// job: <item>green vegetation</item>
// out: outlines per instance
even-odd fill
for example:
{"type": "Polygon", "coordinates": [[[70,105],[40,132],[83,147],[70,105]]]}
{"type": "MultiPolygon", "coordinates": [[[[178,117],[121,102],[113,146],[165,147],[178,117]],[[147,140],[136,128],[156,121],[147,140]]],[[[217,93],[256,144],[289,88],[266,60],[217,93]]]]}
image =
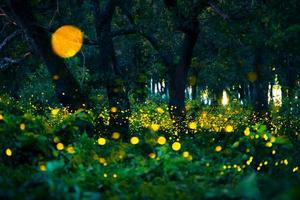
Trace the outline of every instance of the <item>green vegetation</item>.
{"type": "Polygon", "coordinates": [[[300,92],[300,0],[0,0],[0,199],[220,199],[300,199],[300,108],[299,104],[300,92]]]}
{"type": "Polygon", "coordinates": [[[29,108],[20,108],[17,103],[1,97],[0,131],[2,151],[1,156],[1,165],[0,194],[1,198],[21,199],[25,196],[29,199],[53,198],[72,199],[97,199],[101,197],[105,199],[170,199],[174,198],[185,199],[205,198],[210,199],[238,198],[251,199],[263,198],[294,199],[299,196],[299,143],[300,137],[295,127],[290,127],[290,123],[299,124],[299,119],[295,118],[289,123],[282,123],[286,118],[283,114],[274,113],[271,128],[261,123],[253,124],[249,120],[251,112],[241,107],[233,107],[229,106],[212,111],[208,107],[196,112],[193,102],[189,102],[190,107],[189,112],[198,114],[193,118],[189,118],[190,133],[182,136],[180,140],[181,147],[178,151],[172,146],[175,141],[169,126],[172,124],[163,104],[158,105],[149,100],[146,105],[138,105],[133,108],[132,115],[130,122],[131,137],[138,137],[139,141],[135,143],[124,143],[114,134],[108,136],[92,133],[97,127],[96,122],[109,111],[104,109],[100,114],[94,111],[80,110],[74,113],[69,113],[62,109],[50,109],[41,114],[31,113],[29,108]],[[166,142],[162,138],[166,138],[166,142]]]}

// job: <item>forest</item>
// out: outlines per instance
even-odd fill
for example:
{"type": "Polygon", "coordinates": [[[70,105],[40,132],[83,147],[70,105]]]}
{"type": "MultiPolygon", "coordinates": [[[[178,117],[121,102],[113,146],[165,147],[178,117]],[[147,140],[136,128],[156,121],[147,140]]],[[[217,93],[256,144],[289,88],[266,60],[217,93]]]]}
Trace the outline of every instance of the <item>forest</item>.
{"type": "Polygon", "coordinates": [[[300,199],[300,65],[300,1],[296,0],[0,0],[0,199],[112,199],[247,199],[275,199],[279,200],[300,199]]]}

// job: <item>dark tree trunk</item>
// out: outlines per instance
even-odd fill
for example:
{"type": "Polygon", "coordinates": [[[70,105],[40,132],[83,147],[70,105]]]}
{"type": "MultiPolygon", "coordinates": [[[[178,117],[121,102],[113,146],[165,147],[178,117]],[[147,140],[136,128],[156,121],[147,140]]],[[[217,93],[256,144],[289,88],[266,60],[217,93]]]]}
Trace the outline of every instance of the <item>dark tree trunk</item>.
{"type": "Polygon", "coordinates": [[[129,140],[129,134],[128,136],[129,129],[128,118],[130,114],[130,106],[127,92],[126,92],[123,80],[116,60],[114,47],[113,40],[111,32],[111,25],[112,19],[116,6],[116,1],[112,0],[107,0],[105,7],[101,13],[100,8],[98,0],[92,0],[94,9],[95,26],[97,35],[97,40],[99,44],[99,66],[96,70],[96,73],[103,73],[105,81],[105,86],[107,90],[108,99],[110,108],[117,108],[115,109],[111,109],[110,114],[109,134],[115,132],[119,132],[124,140],[129,140]]]}
{"type": "Polygon", "coordinates": [[[254,110],[259,118],[261,118],[265,117],[268,111],[268,87],[267,74],[263,72],[267,70],[263,68],[263,62],[262,58],[261,51],[257,50],[255,53],[255,61],[254,65],[255,69],[255,73],[257,74],[257,79],[253,84],[253,104],[254,110]]]}
{"type": "Polygon", "coordinates": [[[41,27],[37,26],[37,21],[33,13],[33,9],[30,4],[30,1],[26,0],[9,0],[8,2],[12,11],[15,16],[17,21],[24,31],[31,46],[35,51],[37,53],[41,56],[45,63],[51,76],[57,78],[53,78],[56,94],[59,101],[64,106],[68,107],[72,110],[82,107],[83,103],[87,103],[87,96],[82,92],[78,83],[72,74],[69,70],[63,59],[60,58],[53,53],[51,46],[50,37],[47,31],[41,27]]]}
{"type": "Polygon", "coordinates": [[[199,22],[195,21],[193,29],[194,30],[187,33],[185,33],[184,40],[182,45],[182,49],[181,56],[179,64],[172,66],[168,66],[169,84],[169,90],[170,94],[169,103],[169,107],[171,118],[175,121],[175,125],[179,130],[180,132],[184,131],[185,127],[186,127],[185,120],[185,90],[187,83],[187,77],[191,62],[193,53],[194,45],[195,47],[198,37],[198,23],[199,22]]]}

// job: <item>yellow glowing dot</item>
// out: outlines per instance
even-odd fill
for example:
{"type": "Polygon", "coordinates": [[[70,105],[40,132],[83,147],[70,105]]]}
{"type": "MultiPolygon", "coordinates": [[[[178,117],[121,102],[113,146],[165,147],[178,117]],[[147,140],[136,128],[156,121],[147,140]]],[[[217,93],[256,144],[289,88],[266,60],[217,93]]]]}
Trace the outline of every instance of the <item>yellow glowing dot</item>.
{"type": "Polygon", "coordinates": [[[0,114],[0,120],[3,120],[4,118],[2,114],[0,114]]]}
{"type": "Polygon", "coordinates": [[[195,122],[190,122],[188,125],[189,128],[193,130],[197,129],[197,123],[195,122]]]}
{"type": "Polygon", "coordinates": [[[268,161],[266,161],[265,160],[264,165],[268,165],[268,161]]]}
{"type": "Polygon", "coordinates": [[[117,178],[118,177],[117,174],[113,174],[113,178],[117,178]]]}
{"type": "Polygon", "coordinates": [[[260,171],[261,167],[259,167],[261,166],[257,167],[257,171],[260,171]]]}
{"type": "Polygon", "coordinates": [[[101,145],[105,145],[106,143],[106,139],[101,137],[98,139],[98,144],[101,145]]]}
{"type": "Polygon", "coordinates": [[[267,141],[268,139],[268,138],[267,134],[264,134],[263,137],[263,139],[267,141]]]}
{"type": "Polygon", "coordinates": [[[57,150],[61,150],[60,151],[64,149],[64,144],[62,143],[58,143],[56,146],[57,150]]]}
{"type": "Polygon", "coordinates": [[[116,113],[118,111],[117,107],[113,107],[109,110],[113,113],[116,113]]]}
{"type": "Polygon", "coordinates": [[[297,167],[294,167],[293,170],[294,173],[298,171],[299,169],[298,165],[297,167]]]}
{"type": "Polygon", "coordinates": [[[174,142],[172,145],[172,149],[175,151],[179,151],[181,148],[181,144],[178,142],[174,142]]]}
{"type": "Polygon", "coordinates": [[[73,154],[75,153],[75,151],[74,147],[70,146],[68,146],[66,150],[67,150],[68,153],[73,154]]]}
{"type": "Polygon", "coordinates": [[[270,148],[271,146],[272,148],[272,143],[271,142],[267,142],[265,145],[265,146],[270,148]]]}
{"type": "Polygon", "coordinates": [[[156,158],[156,154],[155,153],[151,153],[150,152],[149,157],[153,159],[156,158]]]}
{"type": "Polygon", "coordinates": [[[166,138],[164,136],[160,136],[157,140],[157,143],[161,145],[164,145],[166,142],[166,138]]]}
{"type": "Polygon", "coordinates": [[[64,25],[55,31],[52,35],[51,42],[54,53],[63,58],[68,58],[72,57],[77,53],[79,52],[82,46],[83,42],[83,34],[80,29],[74,26],[68,25],[64,25]]]}
{"type": "Polygon", "coordinates": [[[258,133],[257,135],[256,133],[255,138],[258,139],[259,137],[258,133]]]}
{"type": "Polygon", "coordinates": [[[288,160],[286,159],[282,162],[286,165],[288,165],[288,160]]]}
{"type": "Polygon", "coordinates": [[[41,172],[42,171],[46,171],[47,170],[46,165],[43,164],[39,166],[41,172]]]}
{"type": "Polygon", "coordinates": [[[272,154],[275,155],[276,154],[276,150],[272,150],[272,154]]]}
{"type": "Polygon", "coordinates": [[[160,126],[159,124],[151,124],[151,129],[156,132],[157,131],[159,130],[160,126]]]}
{"type": "Polygon", "coordinates": [[[133,136],[130,140],[131,144],[135,145],[139,143],[139,138],[134,136],[134,138],[133,136]]]}
{"type": "Polygon", "coordinates": [[[164,110],[160,107],[159,106],[156,110],[158,113],[163,114],[164,112],[164,110]]]}
{"type": "Polygon", "coordinates": [[[245,136],[249,136],[250,134],[250,128],[248,127],[244,130],[244,134],[245,136]]]}
{"type": "Polygon", "coordinates": [[[23,130],[25,130],[26,126],[24,123],[21,123],[20,125],[20,129],[23,130]]]}
{"type": "Polygon", "coordinates": [[[100,163],[102,164],[106,163],[106,159],[102,157],[100,157],[99,160],[100,163]]]}
{"type": "Polygon", "coordinates": [[[54,75],[53,78],[53,80],[59,80],[59,76],[58,75],[54,75]]]}
{"type": "Polygon", "coordinates": [[[6,156],[11,157],[13,153],[11,149],[9,148],[8,147],[5,151],[6,156]]]}
{"type": "Polygon", "coordinates": [[[107,174],[107,173],[104,173],[103,175],[106,179],[108,175],[107,174]]]}
{"type": "Polygon", "coordinates": [[[51,112],[52,115],[55,116],[59,113],[60,109],[58,108],[54,109],[52,109],[51,112]]]}
{"type": "Polygon", "coordinates": [[[120,138],[120,133],[118,132],[113,132],[112,134],[112,138],[116,140],[120,138]]]}
{"type": "Polygon", "coordinates": [[[222,149],[222,147],[220,146],[216,146],[215,149],[216,152],[220,152],[222,149]]]}
{"type": "Polygon", "coordinates": [[[232,125],[228,125],[225,127],[225,131],[228,132],[233,132],[234,130],[233,126],[232,125]]]}
{"type": "Polygon", "coordinates": [[[188,151],[184,151],[183,154],[182,154],[184,158],[188,158],[190,154],[189,153],[188,151]]]}

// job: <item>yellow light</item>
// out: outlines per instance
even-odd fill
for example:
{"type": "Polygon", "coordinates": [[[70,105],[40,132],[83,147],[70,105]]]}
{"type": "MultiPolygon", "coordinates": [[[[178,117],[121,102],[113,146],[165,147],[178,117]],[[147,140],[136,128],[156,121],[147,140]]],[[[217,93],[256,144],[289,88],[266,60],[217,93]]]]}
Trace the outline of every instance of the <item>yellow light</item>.
{"type": "Polygon", "coordinates": [[[60,109],[58,108],[54,109],[52,109],[51,112],[52,115],[55,116],[59,113],[60,109]]]}
{"type": "Polygon", "coordinates": [[[42,171],[46,171],[47,170],[46,165],[43,164],[39,166],[41,172],[42,171]]]}
{"type": "Polygon", "coordinates": [[[183,154],[182,154],[184,158],[188,158],[190,154],[189,153],[188,151],[184,151],[183,154]]]}
{"type": "Polygon", "coordinates": [[[20,125],[20,129],[23,130],[25,130],[26,126],[24,123],[21,123],[20,125]]]}
{"type": "Polygon", "coordinates": [[[244,130],[244,134],[245,136],[249,136],[250,134],[250,128],[248,127],[244,130]]]}
{"type": "Polygon", "coordinates": [[[181,144],[178,142],[174,142],[172,145],[172,149],[175,151],[179,151],[181,148],[181,144]]]}
{"type": "Polygon", "coordinates": [[[272,150],[272,154],[275,155],[276,154],[276,150],[272,150]]]}
{"type": "Polygon", "coordinates": [[[53,80],[59,80],[60,77],[58,75],[54,75],[53,78],[53,80]]]}
{"type": "Polygon", "coordinates": [[[117,174],[113,174],[113,178],[117,178],[117,174]]]}
{"type": "Polygon", "coordinates": [[[113,132],[112,134],[112,138],[116,140],[120,138],[120,133],[118,132],[113,132]]]}
{"type": "Polygon", "coordinates": [[[134,136],[134,138],[133,136],[130,140],[131,144],[135,145],[139,143],[139,138],[134,136]]]}
{"type": "Polygon", "coordinates": [[[157,143],[161,145],[164,145],[166,142],[166,138],[164,136],[160,136],[157,140],[157,143]]]}
{"type": "Polygon", "coordinates": [[[62,143],[58,143],[56,146],[57,150],[61,151],[62,150],[64,149],[64,144],[62,143]]]}
{"type": "Polygon", "coordinates": [[[156,154],[154,153],[150,153],[149,156],[150,158],[154,159],[156,156],[156,154]]]}
{"type": "Polygon", "coordinates": [[[118,111],[117,107],[113,107],[109,110],[113,113],[116,113],[118,111]]]}
{"type": "Polygon", "coordinates": [[[224,89],[221,102],[223,106],[224,106],[228,105],[229,101],[229,99],[226,91],[224,89]]]}
{"type": "Polygon", "coordinates": [[[267,141],[268,139],[268,138],[267,134],[264,134],[263,137],[263,139],[267,141]]]}
{"type": "Polygon", "coordinates": [[[288,165],[288,160],[286,159],[282,162],[286,165],[288,165]]]}
{"type": "Polygon", "coordinates": [[[99,161],[101,164],[107,163],[105,158],[101,157],[100,156],[99,161]]]}
{"type": "Polygon", "coordinates": [[[222,149],[222,147],[220,146],[216,146],[215,149],[216,152],[220,152],[222,149]]]}
{"type": "Polygon", "coordinates": [[[68,146],[66,150],[67,150],[68,153],[73,154],[75,153],[75,150],[73,146],[68,146]]]}
{"type": "Polygon", "coordinates": [[[270,148],[271,146],[272,148],[272,143],[271,142],[267,142],[265,145],[265,146],[270,148]]]}
{"type": "Polygon", "coordinates": [[[160,126],[159,124],[151,124],[151,129],[155,132],[159,130],[160,126]]]}
{"type": "Polygon", "coordinates": [[[293,170],[294,173],[298,171],[299,169],[298,165],[297,167],[294,167],[293,170]]]}
{"type": "Polygon", "coordinates": [[[233,132],[234,130],[233,126],[231,125],[227,125],[225,128],[225,132],[233,132]]]}
{"type": "Polygon", "coordinates": [[[4,118],[2,114],[0,114],[0,120],[3,120],[4,118]]]}
{"type": "Polygon", "coordinates": [[[11,149],[9,148],[8,147],[5,151],[6,156],[11,157],[13,153],[11,149]]]}
{"type": "Polygon", "coordinates": [[[52,35],[51,42],[54,53],[63,58],[68,58],[72,57],[77,53],[79,52],[82,46],[83,42],[83,34],[80,29],[74,26],[68,25],[64,25],[55,31],[52,35]]]}
{"type": "Polygon", "coordinates": [[[197,123],[195,122],[190,122],[188,125],[189,128],[193,130],[197,129],[197,123]]]}
{"type": "Polygon", "coordinates": [[[108,175],[107,174],[107,173],[104,173],[103,175],[106,179],[108,175]]]}
{"type": "Polygon", "coordinates": [[[106,143],[106,139],[101,137],[98,139],[98,144],[101,145],[105,145],[106,143]]]}
{"type": "Polygon", "coordinates": [[[159,106],[156,110],[158,113],[163,114],[164,112],[164,110],[160,107],[159,106]]]}

